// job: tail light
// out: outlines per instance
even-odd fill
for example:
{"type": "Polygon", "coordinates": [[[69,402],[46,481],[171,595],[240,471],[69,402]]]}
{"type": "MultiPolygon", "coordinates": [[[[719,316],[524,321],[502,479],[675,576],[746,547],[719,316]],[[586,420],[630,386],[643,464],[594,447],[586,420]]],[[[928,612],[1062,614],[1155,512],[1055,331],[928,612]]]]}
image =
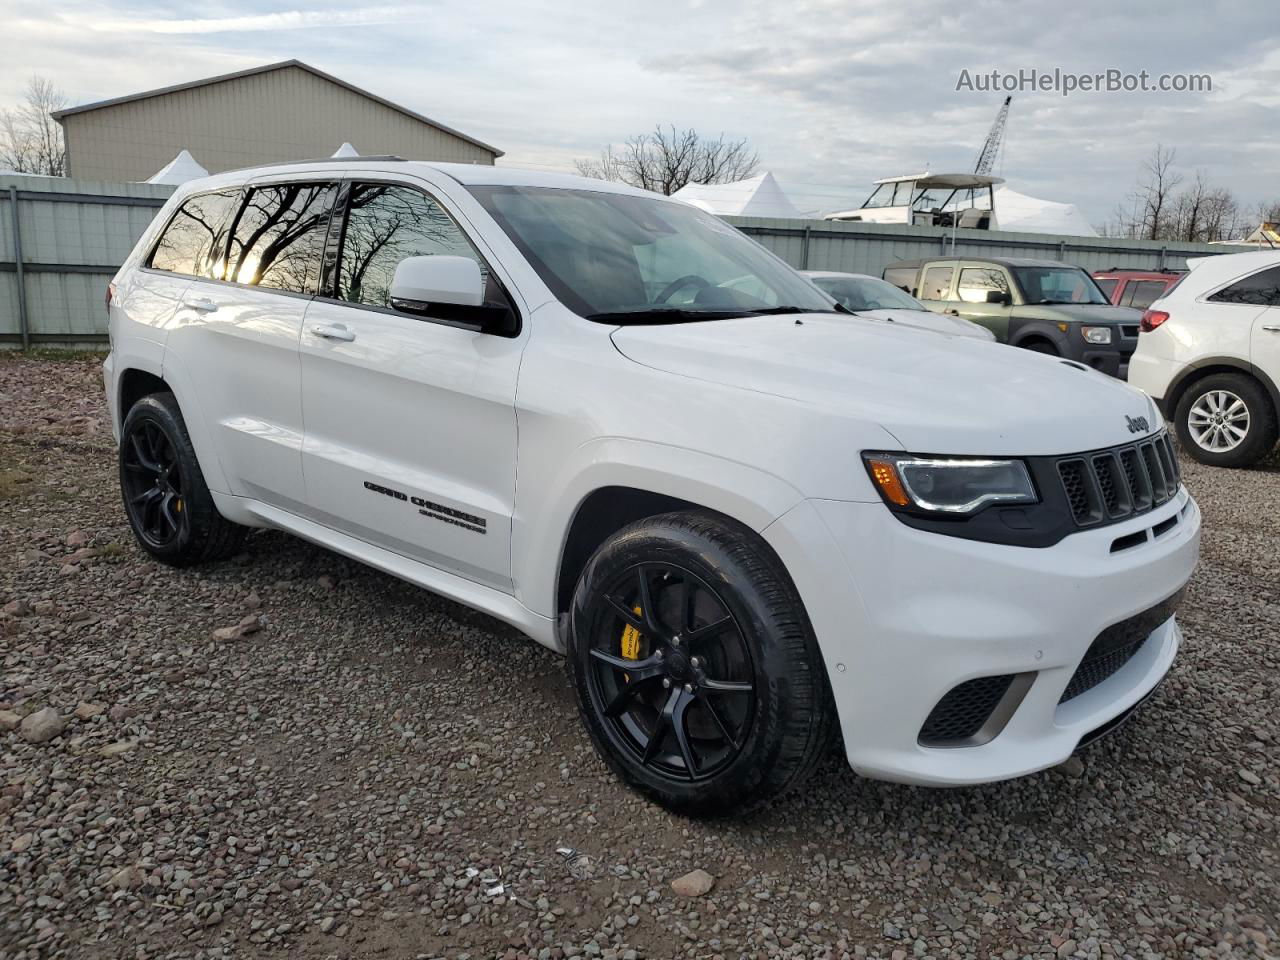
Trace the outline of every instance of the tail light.
{"type": "Polygon", "coordinates": [[[1170,314],[1162,311],[1148,309],[1144,314],[1140,322],[1140,332],[1149,333],[1153,331],[1170,318],[1170,314]]]}

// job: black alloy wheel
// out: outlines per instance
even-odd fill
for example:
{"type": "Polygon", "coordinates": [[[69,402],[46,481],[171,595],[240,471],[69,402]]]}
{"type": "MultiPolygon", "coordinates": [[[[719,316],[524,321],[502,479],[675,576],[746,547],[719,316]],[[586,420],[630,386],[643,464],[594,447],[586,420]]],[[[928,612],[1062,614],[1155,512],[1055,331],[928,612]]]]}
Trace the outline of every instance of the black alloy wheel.
{"type": "Polygon", "coordinates": [[[121,451],[121,474],[124,499],[131,523],[137,535],[150,549],[161,550],[172,545],[189,525],[188,516],[184,509],[182,473],[174,447],[157,422],[142,419],[123,441],[121,451]]]}
{"type": "Polygon", "coordinates": [[[121,427],[118,460],[122,500],[131,527],[140,546],[158,560],[174,566],[187,566],[231,556],[241,548],[247,529],[220,515],[207,485],[175,396],[166,392],[140,397],[126,413],[121,427]]]}
{"type": "Polygon", "coordinates": [[[583,721],[600,756],[621,780],[673,811],[690,816],[733,816],[764,804],[805,780],[826,753],[835,730],[835,712],[823,660],[799,594],[779,559],[757,533],[729,518],[696,509],[645,517],[617,531],[598,548],[579,577],[569,617],[567,662],[583,721]]]}
{"type": "Polygon", "coordinates": [[[690,781],[705,779],[732,762],[741,749],[755,709],[753,666],[747,642],[725,603],[708,584],[691,571],[674,563],[637,563],[592,599],[598,607],[591,619],[600,626],[590,639],[591,685],[603,703],[612,736],[641,763],[669,777],[690,781]]]}

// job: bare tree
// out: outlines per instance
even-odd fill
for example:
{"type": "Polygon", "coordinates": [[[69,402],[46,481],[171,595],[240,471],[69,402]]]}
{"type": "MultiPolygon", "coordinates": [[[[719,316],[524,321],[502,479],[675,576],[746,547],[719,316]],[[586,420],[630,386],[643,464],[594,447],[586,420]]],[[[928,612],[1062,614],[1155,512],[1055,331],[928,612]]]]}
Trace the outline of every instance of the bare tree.
{"type": "Polygon", "coordinates": [[[1158,144],[1143,166],[1146,175],[1138,183],[1134,196],[1138,230],[1138,235],[1145,239],[1165,239],[1169,227],[1171,198],[1183,178],[1171,169],[1177,152],[1158,144]]]}
{"type": "Polygon", "coordinates": [[[17,107],[0,109],[0,167],[18,172],[54,176],[67,176],[67,159],[62,127],[50,114],[66,106],[68,98],[46,78],[35,76],[28,83],[23,102],[17,107]]]}
{"type": "Polygon", "coordinates": [[[759,165],[759,155],[743,140],[727,140],[723,133],[716,139],[705,138],[692,129],[678,131],[673,125],[665,129],[658,125],[653,132],[631,136],[621,147],[605,146],[598,159],[575,161],[575,167],[581,175],[604,180],[621,181],[640,188],[670,195],[689,183],[709,184],[734,182],[753,176],[759,165]]]}

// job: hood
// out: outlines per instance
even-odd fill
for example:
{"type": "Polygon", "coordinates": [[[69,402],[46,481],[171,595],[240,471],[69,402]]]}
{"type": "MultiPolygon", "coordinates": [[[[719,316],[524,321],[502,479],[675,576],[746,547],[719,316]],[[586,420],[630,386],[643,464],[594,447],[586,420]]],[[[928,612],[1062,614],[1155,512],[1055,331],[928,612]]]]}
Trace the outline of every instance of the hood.
{"type": "Polygon", "coordinates": [[[954,336],[969,337],[990,342],[995,340],[994,336],[987,328],[960,317],[924,310],[920,311],[901,309],[858,310],[856,314],[859,317],[891,322],[898,326],[926,330],[954,336]]]}
{"type": "Polygon", "coordinates": [[[1021,317],[1031,316],[1053,320],[1102,324],[1136,324],[1140,322],[1143,311],[1134,308],[1104,304],[1049,304],[1033,305],[1029,304],[1014,308],[1014,315],[1021,317]]]}
{"type": "Polygon", "coordinates": [[[1127,418],[1144,418],[1150,428],[1140,434],[1158,431],[1162,419],[1146,396],[1123,383],[1069,361],[1016,348],[967,338],[930,336],[889,323],[852,323],[849,317],[813,314],[757,317],[667,325],[619,327],[611,335],[617,350],[634,362],[680,376],[779,397],[885,428],[909,451],[922,454],[1013,455],[1054,455],[1087,451],[1136,440],[1127,418]]]}

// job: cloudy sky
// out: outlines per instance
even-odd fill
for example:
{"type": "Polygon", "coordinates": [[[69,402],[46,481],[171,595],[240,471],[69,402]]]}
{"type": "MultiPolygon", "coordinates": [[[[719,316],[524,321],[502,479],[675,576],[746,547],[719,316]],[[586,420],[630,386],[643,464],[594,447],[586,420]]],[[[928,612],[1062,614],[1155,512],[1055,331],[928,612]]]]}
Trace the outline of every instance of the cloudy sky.
{"type": "Polygon", "coordinates": [[[372,4],[247,0],[177,3],[0,0],[0,104],[14,102],[32,73],[51,77],[77,104],[295,57],[505,149],[507,164],[571,170],[572,160],[661,122],[749,139],[800,206],[830,209],[860,204],[872,179],[915,171],[969,170],[1004,94],[955,89],[962,72],[1061,70],[1078,74],[1116,70],[1211,75],[1212,92],[1087,93],[1015,92],[1004,153],[997,168],[1019,191],[1079,204],[1096,224],[1110,219],[1157,141],[1177,150],[1177,165],[1189,176],[1199,169],[1250,206],[1280,196],[1280,20],[1274,0],[1234,0],[1214,5],[1084,0],[1075,4],[978,0],[963,4],[908,0],[745,0],[541,2],[534,0],[372,4]]]}

